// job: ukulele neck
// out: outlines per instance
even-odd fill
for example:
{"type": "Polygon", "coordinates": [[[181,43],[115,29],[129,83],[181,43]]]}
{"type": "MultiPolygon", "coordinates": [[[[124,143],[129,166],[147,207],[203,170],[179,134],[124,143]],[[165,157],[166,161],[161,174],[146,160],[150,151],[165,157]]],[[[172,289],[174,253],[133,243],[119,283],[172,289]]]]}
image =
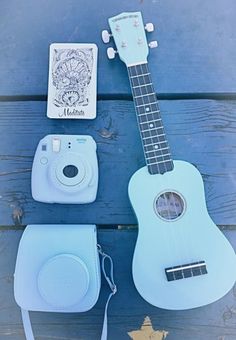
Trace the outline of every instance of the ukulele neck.
{"type": "Polygon", "coordinates": [[[174,166],[168,142],[165,134],[160,112],[159,106],[147,63],[127,67],[130,81],[137,117],[140,132],[142,141],[145,158],[149,173],[152,174],[162,174],[173,169],[174,166]]]}

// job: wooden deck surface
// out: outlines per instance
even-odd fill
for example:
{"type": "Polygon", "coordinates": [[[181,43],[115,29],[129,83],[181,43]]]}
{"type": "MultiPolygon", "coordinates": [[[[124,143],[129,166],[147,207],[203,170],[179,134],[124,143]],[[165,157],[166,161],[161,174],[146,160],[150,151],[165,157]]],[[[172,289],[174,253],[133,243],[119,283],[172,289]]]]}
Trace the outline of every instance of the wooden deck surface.
{"type": "MultiPolygon", "coordinates": [[[[119,60],[109,61],[106,57],[106,46],[101,43],[100,31],[107,27],[107,18],[125,11],[142,11],[145,22],[153,22],[157,28],[148,41],[158,39],[160,47],[149,54],[150,68],[156,90],[159,94],[164,123],[174,158],[191,162],[201,171],[204,181],[207,205],[212,219],[219,226],[236,249],[236,58],[236,4],[234,0],[197,0],[193,1],[179,0],[139,0],[121,1],[50,0],[30,1],[2,0],[0,4],[0,137],[0,340],[23,340],[24,336],[19,309],[13,298],[13,275],[18,244],[25,225],[36,223],[95,223],[103,226],[99,230],[98,237],[105,250],[111,254],[115,263],[115,275],[119,291],[109,307],[109,340],[129,339],[128,332],[139,329],[147,315],[151,318],[154,330],[168,330],[167,340],[236,340],[236,288],[232,289],[224,298],[208,306],[188,311],[166,311],[153,307],[144,301],[137,292],[132,281],[131,264],[138,229],[124,227],[117,229],[117,225],[135,225],[136,220],[128,199],[127,186],[130,177],[144,162],[128,80],[125,67],[119,60]],[[95,203],[83,206],[73,205],[50,205],[33,202],[30,191],[30,180],[33,157],[38,141],[48,133],[91,134],[97,142],[100,174],[98,197],[95,203]],[[96,121],[61,121],[46,119],[48,60],[48,46],[54,42],[95,42],[99,48],[98,73],[98,109],[96,121]]],[[[87,313],[69,314],[31,313],[36,340],[94,340],[99,339],[108,289],[104,281],[101,294],[96,306],[87,313]]]]}

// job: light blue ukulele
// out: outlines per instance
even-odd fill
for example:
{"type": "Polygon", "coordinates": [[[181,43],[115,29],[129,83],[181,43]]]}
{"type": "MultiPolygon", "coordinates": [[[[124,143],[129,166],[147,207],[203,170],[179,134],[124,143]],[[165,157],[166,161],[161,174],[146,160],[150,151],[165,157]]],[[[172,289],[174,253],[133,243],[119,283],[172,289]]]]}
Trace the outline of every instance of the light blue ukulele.
{"type": "MultiPolygon", "coordinates": [[[[139,232],[133,260],[133,278],[137,289],[143,298],[154,306],[167,309],[180,310],[202,306],[215,301],[225,295],[234,285],[236,277],[236,257],[233,249],[225,237],[215,225],[208,214],[205,201],[203,181],[199,172],[193,165],[183,161],[173,161],[162,123],[155,91],[151,79],[147,63],[148,47],[142,17],[140,12],[123,13],[108,20],[114,40],[121,59],[127,66],[147,166],[140,169],[132,177],[129,184],[129,196],[137,217],[139,226],[139,232]]],[[[111,35],[107,31],[103,31],[103,41],[108,42],[111,35]]],[[[113,58],[116,52],[112,48],[108,48],[108,57],[113,58]]],[[[153,31],[152,23],[145,26],[147,31],[153,31]]],[[[149,47],[155,47],[157,42],[150,42],[149,47]]]]}

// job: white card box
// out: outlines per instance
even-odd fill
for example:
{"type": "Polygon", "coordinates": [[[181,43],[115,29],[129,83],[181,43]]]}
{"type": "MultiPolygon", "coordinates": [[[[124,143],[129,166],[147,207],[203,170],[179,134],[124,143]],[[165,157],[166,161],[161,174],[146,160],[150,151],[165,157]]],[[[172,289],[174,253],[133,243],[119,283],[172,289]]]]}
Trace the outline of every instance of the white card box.
{"type": "Polygon", "coordinates": [[[47,113],[47,117],[59,119],[92,119],[96,118],[97,81],[97,61],[98,49],[96,44],[66,43],[54,43],[50,45],[49,62],[48,92],[47,113]]]}

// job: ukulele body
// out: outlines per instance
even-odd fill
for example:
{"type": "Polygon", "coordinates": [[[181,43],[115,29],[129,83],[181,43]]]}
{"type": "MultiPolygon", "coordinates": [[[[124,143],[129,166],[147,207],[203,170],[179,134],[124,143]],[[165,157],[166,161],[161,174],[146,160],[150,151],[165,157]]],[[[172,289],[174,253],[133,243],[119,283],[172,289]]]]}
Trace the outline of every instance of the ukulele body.
{"type": "Polygon", "coordinates": [[[133,277],[135,285],[138,291],[145,300],[154,306],[166,309],[177,310],[189,309],[205,305],[215,301],[225,295],[232,287],[236,279],[236,258],[234,250],[226,238],[210,218],[206,207],[203,182],[199,172],[192,164],[182,161],[174,161],[174,170],[162,174],[149,175],[147,167],[140,168],[132,177],[129,184],[129,197],[138,220],[139,230],[133,260],[133,277]]]}

